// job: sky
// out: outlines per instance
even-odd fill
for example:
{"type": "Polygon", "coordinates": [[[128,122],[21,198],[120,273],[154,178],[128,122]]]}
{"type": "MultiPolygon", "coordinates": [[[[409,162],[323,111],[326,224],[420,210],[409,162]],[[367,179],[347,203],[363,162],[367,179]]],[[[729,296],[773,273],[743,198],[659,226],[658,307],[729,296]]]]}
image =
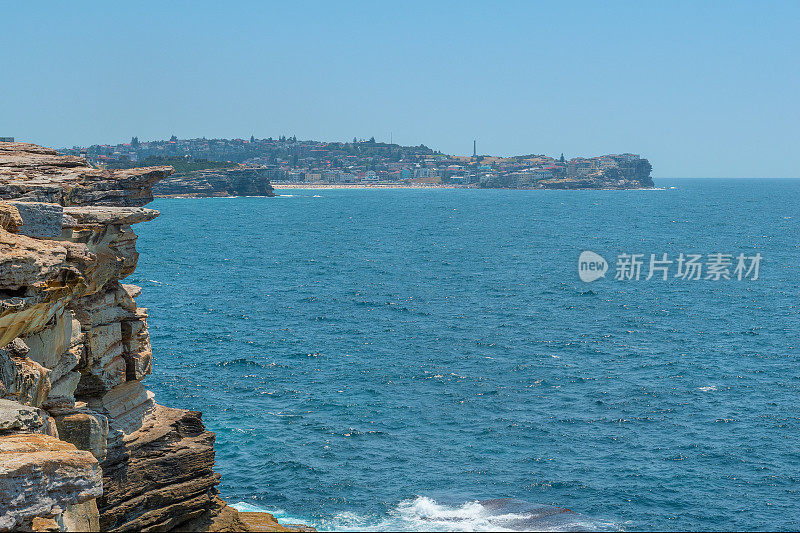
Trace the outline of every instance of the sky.
{"type": "Polygon", "coordinates": [[[718,2],[447,1],[369,2],[201,2],[24,2],[0,0],[0,135],[54,147],[129,142],[133,135],[144,141],[171,137],[259,138],[296,135],[300,139],[344,141],[355,137],[430,147],[450,154],[471,154],[474,138],[480,154],[505,155],[536,153],[568,157],[633,152],[651,160],[654,177],[800,177],[800,1],[718,2]]]}

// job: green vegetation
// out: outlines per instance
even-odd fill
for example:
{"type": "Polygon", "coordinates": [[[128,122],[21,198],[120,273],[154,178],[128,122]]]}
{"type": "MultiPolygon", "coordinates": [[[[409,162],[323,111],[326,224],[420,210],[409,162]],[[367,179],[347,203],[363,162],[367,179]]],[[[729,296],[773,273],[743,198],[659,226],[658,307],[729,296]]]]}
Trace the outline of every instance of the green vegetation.
{"type": "Polygon", "coordinates": [[[170,166],[174,167],[176,173],[182,173],[199,170],[237,168],[238,164],[229,162],[211,161],[204,159],[196,159],[181,157],[149,156],[137,162],[127,161],[119,161],[107,164],[107,168],[114,169],[134,168],[156,166],[170,166]]]}

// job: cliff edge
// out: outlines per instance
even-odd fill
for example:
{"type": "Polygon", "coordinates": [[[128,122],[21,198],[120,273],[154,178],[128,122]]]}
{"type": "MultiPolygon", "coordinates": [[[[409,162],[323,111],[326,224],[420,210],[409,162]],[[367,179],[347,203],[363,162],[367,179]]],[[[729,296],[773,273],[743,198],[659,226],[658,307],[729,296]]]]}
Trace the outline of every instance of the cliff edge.
{"type": "MultiPolygon", "coordinates": [[[[0,142],[0,530],[95,531],[249,531],[251,526],[218,496],[219,475],[214,472],[214,434],[205,429],[199,412],[159,406],[142,381],[151,371],[152,354],[147,325],[148,311],[136,305],[139,288],[121,282],[135,270],[138,257],[132,225],[154,219],[159,212],[142,207],[153,199],[152,186],[172,172],[169,166],[108,171],[92,167],[83,159],[31,144],[0,142]]],[[[265,514],[258,520],[260,530],[288,530],[265,514]]]]}
{"type": "Polygon", "coordinates": [[[174,174],[156,184],[152,192],[158,197],[200,197],[231,196],[275,196],[274,190],[269,180],[267,168],[241,166],[237,168],[200,170],[174,174]]]}

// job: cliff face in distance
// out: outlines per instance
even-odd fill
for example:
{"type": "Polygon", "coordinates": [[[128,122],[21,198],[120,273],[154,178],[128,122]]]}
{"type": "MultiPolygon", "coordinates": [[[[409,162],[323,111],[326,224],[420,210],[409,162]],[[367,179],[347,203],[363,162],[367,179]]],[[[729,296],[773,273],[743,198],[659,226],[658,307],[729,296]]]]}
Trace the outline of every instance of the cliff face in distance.
{"type": "Polygon", "coordinates": [[[230,169],[215,169],[191,171],[170,176],[156,184],[153,189],[154,194],[158,196],[176,196],[199,197],[228,196],[275,196],[274,190],[271,185],[265,168],[241,167],[230,169]]]}
{"type": "MultiPolygon", "coordinates": [[[[135,304],[140,288],[122,283],[135,269],[138,257],[132,225],[154,219],[159,212],[141,207],[152,200],[152,186],[171,172],[169,166],[111,171],[92,168],[85,160],[31,144],[0,142],[0,530],[125,531],[210,530],[247,531],[248,523],[218,497],[219,475],[214,472],[214,434],[206,431],[198,412],[159,406],[142,381],[151,371],[152,354],[147,325],[148,312],[135,304]]],[[[257,517],[260,527],[281,528],[268,514],[257,517]]]]}
{"type": "Polygon", "coordinates": [[[627,189],[650,188],[655,187],[651,175],[652,166],[647,159],[638,158],[618,161],[616,166],[600,169],[594,169],[579,177],[543,180],[538,183],[539,188],[554,189],[627,189]]]}

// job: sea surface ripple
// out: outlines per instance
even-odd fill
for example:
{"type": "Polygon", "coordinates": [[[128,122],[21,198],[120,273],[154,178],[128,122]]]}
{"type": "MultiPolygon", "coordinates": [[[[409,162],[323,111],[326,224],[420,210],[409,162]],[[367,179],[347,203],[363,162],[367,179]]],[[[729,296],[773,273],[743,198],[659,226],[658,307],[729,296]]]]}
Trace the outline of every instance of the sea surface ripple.
{"type": "Polygon", "coordinates": [[[800,180],[658,180],[659,191],[355,190],[293,191],[290,196],[269,198],[159,199],[151,205],[163,213],[156,221],[138,225],[139,267],[129,281],[144,287],[138,304],[148,308],[155,362],[148,384],[162,404],[201,410],[208,428],[217,433],[217,462],[223,498],[244,508],[259,508],[324,529],[527,529],[800,530],[800,353],[798,346],[800,180]],[[762,253],[761,278],[756,281],[613,281],[614,260],[621,253],[762,253]],[[577,256],[586,249],[601,253],[611,264],[611,276],[586,285],[577,278],[577,256]]]}

